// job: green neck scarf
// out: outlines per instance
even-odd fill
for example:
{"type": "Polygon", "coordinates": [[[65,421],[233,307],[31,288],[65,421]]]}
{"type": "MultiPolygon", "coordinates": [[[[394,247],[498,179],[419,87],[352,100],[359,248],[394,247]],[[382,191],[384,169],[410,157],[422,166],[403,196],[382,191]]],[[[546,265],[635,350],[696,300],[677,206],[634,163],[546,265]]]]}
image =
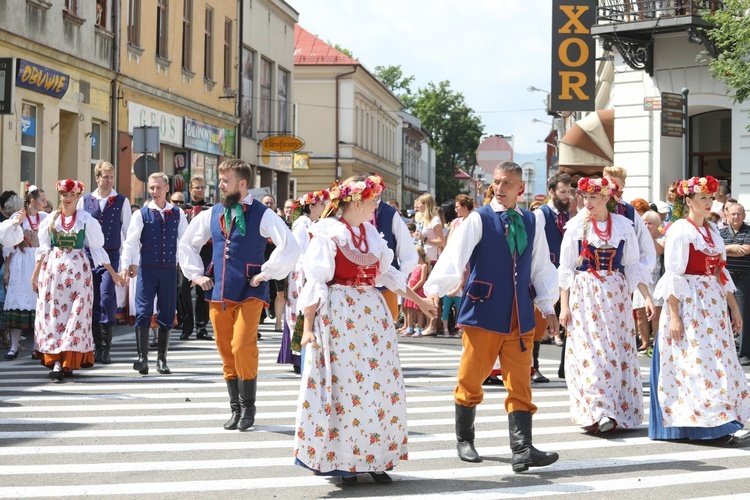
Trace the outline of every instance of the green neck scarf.
{"type": "Polygon", "coordinates": [[[510,221],[507,237],[508,242],[511,252],[516,251],[517,255],[521,255],[527,246],[528,242],[526,229],[521,216],[515,209],[508,209],[506,213],[510,221]]]}
{"type": "Polygon", "coordinates": [[[246,232],[245,218],[243,214],[243,206],[239,202],[230,207],[225,207],[224,212],[225,227],[227,228],[227,235],[229,234],[233,215],[234,215],[234,221],[238,231],[241,236],[245,236],[246,232]]]}

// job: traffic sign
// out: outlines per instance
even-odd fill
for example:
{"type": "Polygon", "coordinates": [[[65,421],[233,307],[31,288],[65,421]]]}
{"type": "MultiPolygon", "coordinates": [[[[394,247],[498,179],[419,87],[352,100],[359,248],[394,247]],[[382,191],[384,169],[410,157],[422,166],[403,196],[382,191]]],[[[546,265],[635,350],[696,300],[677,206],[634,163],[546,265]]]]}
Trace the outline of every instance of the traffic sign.
{"type": "Polygon", "coordinates": [[[508,142],[504,136],[491,136],[482,141],[477,150],[476,157],[477,163],[485,172],[492,173],[497,165],[504,161],[513,161],[513,146],[508,142]]]}
{"type": "Polygon", "coordinates": [[[682,94],[678,94],[663,92],[661,96],[661,135],[664,137],[682,137],[685,132],[683,124],[685,118],[684,101],[682,94]]]}
{"type": "Polygon", "coordinates": [[[546,197],[546,195],[542,194],[538,194],[534,196],[534,200],[537,201],[545,201],[546,197]]]}

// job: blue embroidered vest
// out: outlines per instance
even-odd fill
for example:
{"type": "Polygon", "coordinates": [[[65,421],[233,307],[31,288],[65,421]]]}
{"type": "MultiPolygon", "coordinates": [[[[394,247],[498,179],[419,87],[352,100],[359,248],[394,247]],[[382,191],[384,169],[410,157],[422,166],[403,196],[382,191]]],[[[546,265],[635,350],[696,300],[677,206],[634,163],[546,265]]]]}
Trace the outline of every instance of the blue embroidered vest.
{"type": "Polygon", "coordinates": [[[395,236],[392,229],[393,223],[393,217],[399,216],[396,209],[386,203],[381,201],[378,205],[376,212],[376,221],[378,233],[381,233],[388,246],[394,253],[394,257],[392,264],[396,269],[400,269],[399,264],[398,257],[396,253],[397,244],[395,236]]]}
{"type": "Polygon", "coordinates": [[[545,218],[545,234],[550,251],[550,259],[557,269],[559,266],[559,258],[563,234],[557,224],[557,216],[549,206],[545,204],[540,207],[541,210],[545,218]]]}
{"type": "MultiPolygon", "coordinates": [[[[592,268],[595,271],[618,271],[624,275],[624,267],[621,263],[624,241],[621,241],[617,247],[597,248],[592,245],[588,245],[589,250],[593,256],[593,262],[588,258],[584,258],[581,264],[575,268],[579,271],[587,271],[592,268]]],[[[583,249],[581,240],[578,241],[579,256],[583,249]]]]}
{"type": "Polygon", "coordinates": [[[159,267],[163,268],[176,267],[176,259],[180,209],[174,206],[171,210],[165,210],[162,217],[158,210],[151,209],[147,206],[140,209],[144,224],[140,239],[141,247],[141,254],[140,265],[148,267],[159,267]]]}
{"type": "Polygon", "coordinates": [[[111,204],[109,199],[105,202],[103,211],[100,208],[100,201],[91,194],[93,193],[87,193],[83,199],[83,208],[99,222],[105,239],[104,250],[119,250],[122,245],[121,237],[122,223],[122,211],[125,199],[124,195],[118,193],[111,204]]]}
{"type": "Polygon", "coordinates": [[[214,279],[214,287],[206,292],[206,300],[215,301],[243,302],[252,298],[267,302],[269,293],[269,286],[266,281],[255,287],[249,286],[250,279],[261,272],[261,268],[266,259],[264,255],[268,239],[260,235],[260,226],[263,215],[268,208],[254,198],[251,205],[243,205],[246,230],[245,236],[240,236],[235,224],[231,224],[228,239],[224,234],[221,223],[225,208],[222,204],[211,207],[211,234],[213,242],[212,261],[205,274],[214,279]]]}
{"type": "Polygon", "coordinates": [[[531,265],[534,239],[536,227],[534,214],[526,210],[521,211],[528,238],[528,245],[522,254],[514,258],[510,251],[506,236],[506,229],[510,223],[506,212],[496,213],[489,204],[477,210],[482,222],[482,240],[475,248],[469,260],[470,274],[461,303],[457,323],[461,325],[473,326],[501,334],[510,334],[514,302],[517,306],[518,318],[521,333],[527,332],[535,328],[535,318],[533,304],[535,293],[531,278],[531,265]]]}

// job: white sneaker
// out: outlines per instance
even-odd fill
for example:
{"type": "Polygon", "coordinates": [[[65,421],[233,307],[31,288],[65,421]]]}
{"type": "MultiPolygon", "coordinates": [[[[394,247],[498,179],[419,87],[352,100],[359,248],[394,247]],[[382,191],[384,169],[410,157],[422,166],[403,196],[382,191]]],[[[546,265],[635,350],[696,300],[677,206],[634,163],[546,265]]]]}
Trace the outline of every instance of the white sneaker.
{"type": "Polygon", "coordinates": [[[614,427],[614,423],[611,419],[607,417],[603,417],[599,422],[598,428],[598,432],[601,433],[605,433],[611,431],[614,427]]]}
{"type": "Polygon", "coordinates": [[[750,431],[742,429],[726,436],[726,443],[734,445],[742,445],[747,443],[750,439],[750,431]]]}

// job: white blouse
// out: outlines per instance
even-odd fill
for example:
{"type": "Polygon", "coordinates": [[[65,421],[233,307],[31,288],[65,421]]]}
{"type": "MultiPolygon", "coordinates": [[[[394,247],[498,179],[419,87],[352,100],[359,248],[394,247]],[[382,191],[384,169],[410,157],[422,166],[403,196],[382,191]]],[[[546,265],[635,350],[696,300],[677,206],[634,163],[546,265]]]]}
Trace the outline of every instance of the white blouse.
{"type": "Polygon", "coordinates": [[[96,267],[106,264],[111,264],[107,253],[103,248],[105,241],[99,222],[85,210],[76,210],[76,220],[72,229],[68,230],[63,229],[62,224],[62,215],[55,217],[55,213],[51,214],[40,223],[38,235],[40,245],[36,252],[36,257],[37,261],[43,259],[52,249],[50,226],[54,220],[55,225],[55,229],[58,233],[69,234],[77,234],[80,230],[85,230],[85,238],[84,245],[89,248],[93,260],[96,267]]]}
{"type": "MultiPolygon", "coordinates": [[[[407,276],[392,266],[393,252],[374,226],[368,222],[364,223],[369,247],[367,255],[362,253],[352,244],[352,237],[346,225],[335,218],[326,218],[319,221],[310,227],[311,239],[303,258],[303,268],[307,282],[300,293],[297,304],[299,310],[311,305],[320,304],[328,300],[328,284],[334,276],[337,247],[353,262],[361,265],[368,261],[377,261],[379,270],[375,282],[375,286],[384,286],[395,291],[405,291],[407,286],[407,276]]],[[[351,229],[359,235],[359,228],[351,229]]]]}
{"type": "MultiPolygon", "coordinates": [[[[25,218],[20,226],[14,225],[14,218],[17,212],[0,224],[0,243],[3,247],[3,258],[7,257],[15,251],[14,247],[23,241],[24,231],[31,231],[32,229],[28,221],[28,218],[25,218]]],[[[38,229],[41,229],[41,222],[49,215],[45,212],[38,212],[40,222],[38,229]]]]}
{"type": "MultiPolygon", "coordinates": [[[[634,291],[640,282],[647,285],[651,283],[651,277],[647,267],[640,260],[640,251],[638,242],[632,222],[627,217],[616,214],[610,214],[612,221],[612,230],[610,238],[606,241],[601,240],[594,231],[593,223],[601,230],[606,230],[607,222],[597,222],[592,218],[586,232],[586,238],[589,244],[597,248],[608,246],[616,248],[624,241],[620,264],[624,267],[624,273],[629,290],[634,291]]],[[[580,254],[579,243],[583,238],[583,226],[587,212],[583,211],[566,223],[560,254],[560,262],[558,270],[561,290],[569,290],[574,281],[576,274],[582,272],[576,270],[578,258],[580,254]]]]}
{"type": "MultiPolygon", "coordinates": [[[[691,288],[685,274],[689,258],[691,243],[697,250],[710,255],[721,255],[722,260],[726,260],[725,244],[718,230],[714,224],[709,224],[714,247],[710,247],[692,224],[685,219],[680,219],[671,224],[665,235],[664,261],[665,273],[657,284],[653,296],[667,300],[672,294],[679,300],[685,299],[691,295],[691,288]]],[[[723,273],[727,281],[723,287],[726,292],[735,292],[736,288],[728,271],[723,269],[723,273]]]]}

